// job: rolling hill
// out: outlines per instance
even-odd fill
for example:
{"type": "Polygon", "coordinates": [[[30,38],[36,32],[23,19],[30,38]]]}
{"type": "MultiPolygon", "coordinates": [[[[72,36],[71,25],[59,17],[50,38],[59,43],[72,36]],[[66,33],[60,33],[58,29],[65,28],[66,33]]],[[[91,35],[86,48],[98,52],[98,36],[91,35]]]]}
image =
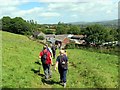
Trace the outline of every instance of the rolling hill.
{"type": "Polygon", "coordinates": [[[103,21],[93,22],[71,22],[68,24],[79,25],[85,25],[98,24],[111,26],[118,26],[118,19],[116,19],[114,20],[103,21]]]}

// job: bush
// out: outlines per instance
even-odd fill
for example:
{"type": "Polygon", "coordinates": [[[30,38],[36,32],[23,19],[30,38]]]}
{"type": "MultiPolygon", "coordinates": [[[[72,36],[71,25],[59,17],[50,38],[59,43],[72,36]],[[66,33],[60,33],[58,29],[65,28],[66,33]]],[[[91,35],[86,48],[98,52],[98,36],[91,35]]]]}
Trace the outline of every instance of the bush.
{"type": "Polygon", "coordinates": [[[44,36],[38,36],[37,39],[44,40],[45,39],[44,36]]]}
{"type": "Polygon", "coordinates": [[[48,30],[45,31],[45,34],[53,34],[54,31],[48,29],[48,30]]]}
{"type": "Polygon", "coordinates": [[[75,43],[70,43],[68,44],[67,44],[65,48],[68,49],[74,49],[75,47],[75,43]]]}

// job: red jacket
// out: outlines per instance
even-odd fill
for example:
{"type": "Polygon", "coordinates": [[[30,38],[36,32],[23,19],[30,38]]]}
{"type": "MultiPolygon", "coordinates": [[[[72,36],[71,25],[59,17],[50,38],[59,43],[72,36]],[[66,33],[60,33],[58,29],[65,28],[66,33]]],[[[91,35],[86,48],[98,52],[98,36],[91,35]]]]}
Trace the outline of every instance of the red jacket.
{"type": "Polygon", "coordinates": [[[51,64],[51,60],[50,56],[51,56],[50,52],[46,49],[42,51],[41,51],[39,55],[40,56],[42,57],[43,56],[43,52],[46,53],[47,51],[47,57],[46,64],[51,64]]]}

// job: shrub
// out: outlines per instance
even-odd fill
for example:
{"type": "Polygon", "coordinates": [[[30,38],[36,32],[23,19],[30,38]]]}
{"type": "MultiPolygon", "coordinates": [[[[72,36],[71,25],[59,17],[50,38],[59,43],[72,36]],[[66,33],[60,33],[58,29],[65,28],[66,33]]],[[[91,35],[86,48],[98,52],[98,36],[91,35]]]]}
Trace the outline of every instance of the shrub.
{"type": "Polygon", "coordinates": [[[45,39],[44,36],[38,36],[37,39],[44,40],[45,39]]]}
{"type": "Polygon", "coordinates": [[[70,49],[74,49],[75,48],[75,44],[74,43],[71,43],[67,44],[65,48],[70,49]]]}

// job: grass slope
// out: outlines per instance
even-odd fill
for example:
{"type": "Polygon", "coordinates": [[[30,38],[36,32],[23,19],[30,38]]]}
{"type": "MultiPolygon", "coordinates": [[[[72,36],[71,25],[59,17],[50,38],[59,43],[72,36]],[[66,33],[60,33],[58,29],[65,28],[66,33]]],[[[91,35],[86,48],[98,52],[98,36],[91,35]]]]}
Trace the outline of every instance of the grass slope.
{"type": "Polygon", "coordinates": [[[3,87],[39,87],[40,85],[41,84],[42,86],[42,83],[40,83],[39,77],[36,77],[32,71],[31,73],[31,69],[34,68],[34,63],[38,57],[39,52],[42,48],[43,47],[39,44],[35,42],[31,41],[26,37],[21,35],[18,35],[6,32],[2,32],[2,43],[3,41],[2,46],[2,77],[3,87]]]}
{"type": "MultiPolygon", "coordinates": [[[[41,45],[35,41],[32,41],[27,38],[27,37],[6,32],[0,32],[1,33],[2,33],[2,78],[2,87],[22,88],[62,88],[62,86],[58,84],[59,78],[59,73],[55,71],[54,72],[54,67],[51,68],[52,70],[53,77],[52,78],[49,82],[45,82],[43,78],[43,70],[41,66],[35,63],[38,59],[39,51],[43,50],[42,49],[42,45],[41,45]],[[40,73],[35,73],[35,70],[36,72],[40,66],[40,73]]],[[[118,82],[117,84],[118,78],[118,56],[93,52],[86,51],[78,49],[69,49],[67,50],[69,62],[69,70],[67,74],[67,88],[114,88],[118,87],[118,82]]],[[[57,51],[57,56],[58,54],[58,49],[57,51]]],[[[54,64],[55,62],[55,58],[54,60],[54,64]]]]}

